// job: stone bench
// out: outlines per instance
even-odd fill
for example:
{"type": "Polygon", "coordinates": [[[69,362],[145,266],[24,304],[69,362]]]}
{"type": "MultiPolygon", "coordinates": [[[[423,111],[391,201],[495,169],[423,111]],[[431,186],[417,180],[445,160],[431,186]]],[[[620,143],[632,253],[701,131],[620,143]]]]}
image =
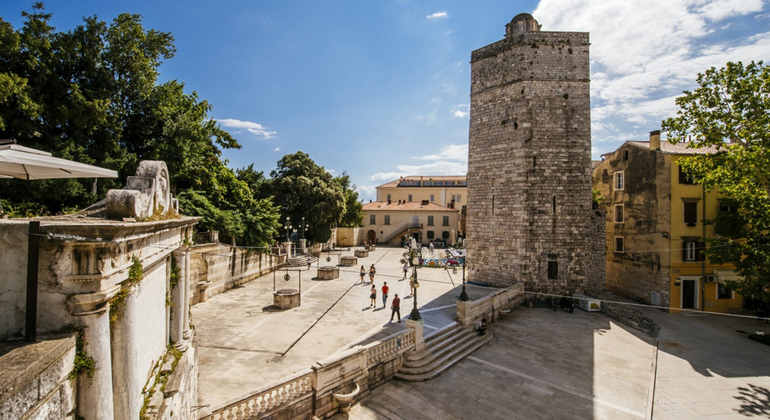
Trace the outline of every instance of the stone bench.
{"type": "Polygon", "coordinates": [[[354,252],[355,256],[355,257],[364,258],[369,256],[369,251],[367,250],[357,250],[354,252]]]}
{"type": "Polygon", "coordinates": [[[330,280],[339,278],[339,268],[335,266],[325,266],[323,267],[319,267],[318,270],[317,278],[321,280],[330,280]]]}
{"type": "Polygon", "coordinates": [[[346,267],[355,266],[357,265],[357,257],[353,256],[342,256],[340,260],[340,266],[346,267]]]}
{"type": "Polygon", "coordinates": [[[287,309],[297,307],[301,305],[300,292],[296,289],[281,289],[274,292],[274,306],[275,306],[281,309],[287,309]]]}

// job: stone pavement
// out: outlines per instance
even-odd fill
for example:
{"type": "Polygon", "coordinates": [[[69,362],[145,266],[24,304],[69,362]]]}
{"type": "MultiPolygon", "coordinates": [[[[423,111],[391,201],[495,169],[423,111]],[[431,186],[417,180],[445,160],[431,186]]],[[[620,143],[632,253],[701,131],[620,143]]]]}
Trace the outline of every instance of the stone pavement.
{"type": "MultiPolygon", "coordinates": [[[[770,335],[770,326],[758,326],[754,319],[732,317],[671,314],[651,309],[642,310],[662,327],[658,342],[599,313],[553,311],[549,309],[521,307],[489,326],[496,339],[439,377],[425,383],[409,383],[393,380],[378,388],[353,406],[350,413],[334,415],[334,419],[564,419],[675,419],[770,418],[770,347],[746,339],[746,332],[763,331],[770,335]]],[[[309,271],[291,271],[292,280],[282,281],[284,272],[276,273],[277,288],[297,287],[297,277],[302,276],[302,307],[281,311],[272,308],[273,274],[265,276],[192,307],[200,353],[200,391],[202,403],[211,405],[200,414],[293,373],[309,368],[315,362],[343,348],[376,340],[404,328],[404,324],[387,322],[391,312],[382,309],[378,290],[384,281],[402,297],[402,319],[408,317],[413,301],[408,296],[408,282],[401,280],[401,248],[379,248],[367,258],[360,258],[357,267],[340,267],[340,279],[325,281],[314,280],[316,265],[309,271]],[[369,308],[369,285],[359,284],[358,267],[374,263],[377,267],[378,309],[369,308]]],[[[461,274],[439,269],[420,268],[418,299],[427,334],[454,321],[456,297],[460,294],[461,274]]],[[[475,300],[496,289],[468,285],[468,293],[475,300]]]]}
{"type": "MultiPolygon", "coordinates": [[[[404,323],[388,322],[391,315],[389,304],[396,292],[402,298],[401,311],[402,320],[409,316],[414,300],[409,295],[408,281],[402,281],[402,248],[379,247],[366,258],[359,258],[356,267],[339,267],[340,278],[332,280],[316,280],[317,263],[309,271],[294,269],[288,271],[291,277],[288,281],[282,280],[286,271],[278,271],[275,277],[276,289],[297,288],[301,277],[302,305],[296,308],[281,311],[273,307],[273,273],[266,275],[192,307],[191,311],[199,347],[200,394],[203,414],[229,401],[249,394],[255,390],[289,375],[309,368],[316,362],[342,349],[359,344],[366,344],[404,329],[404,323]],[[367,270],[372,263],[376,265],[377,309],[370,308],[368,276],[366,285],[359,282],[359,269],[362,264],[367,270]],[[387,310],[383,309],[380,291],[383,281],[391,287],[387,310]]],[[[461,291],[462,274],[435,268],[418,268],[420,286],[417,295],[422,317],[425,321],[425,334],[454,321],[456,312],[455,302],[461,291]]],[[[471,285],[466,289],[472,299],[477,299],[497,289],[471,285]]],[[[322,254],[320,266],[335,265],[338,256],[332,254],[329,264],[325,260],[328,254],[322,254]]],[[[342,255],[353,255],[353,251],[344,251],[342,255]]]]}
{"type": "Polygon", "coordinates": [[[520,307],[489,327],[495,335],[494,341],[455,366],[448,372],[429,382],[409,383],[394,380],[375,390],[347,413],[335,415],[334,420],[351,419],[361,420],[378,419],[645,419],[655,348],[652,339],[597,313],[588,313],[578,310],[573,315],[563,311],[554,312],[549,309],[520,307]]]}
{"type": "Polygon", "coordinates": [[[715,315],[695,314],[671,314],[645,308],[644,313],[661,326],[653,413],[655,419],[729,419],[770,418],[770,347],[747,339],[747,334],[759,330],[770,336],[770,324],[758,325],[754,319],[715,315]]]}

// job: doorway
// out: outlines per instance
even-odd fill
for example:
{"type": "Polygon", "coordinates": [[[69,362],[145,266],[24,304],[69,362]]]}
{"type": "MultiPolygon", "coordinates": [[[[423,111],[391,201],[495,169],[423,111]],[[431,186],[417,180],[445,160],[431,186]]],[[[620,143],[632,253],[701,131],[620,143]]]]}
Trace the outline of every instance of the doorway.
{"type": "Polygon", "coordinates": [[[681,309],[697,309],[699,306],[699,278],[681,278],[681,309]]]}

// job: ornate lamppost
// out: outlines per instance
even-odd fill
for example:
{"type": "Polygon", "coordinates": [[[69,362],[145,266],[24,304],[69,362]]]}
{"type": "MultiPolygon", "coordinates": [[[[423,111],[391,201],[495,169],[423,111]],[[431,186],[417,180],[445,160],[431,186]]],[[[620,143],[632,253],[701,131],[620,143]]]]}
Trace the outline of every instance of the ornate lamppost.
{"type": "Polygon", "coordinates": [[[289,242],[291,241],[290,237],[290,233],[292,232],[293,227],[291,224],[290,217],[288,216],[287,215],[286,220],[284,227],[286,231],[286,234],[287,242],[289,242]]]}
{"type": "Polygon", "coordinates": [[[409,254],[409,262],[413,269],[412,277],[413,279],[413,308],[410,314],[409,319],[416,321],[421,320],[421,316],[417,307],[417,290],[420,286],[418,282],[417,275],[417,266],[419,262],[416,256],[416,252],[413,248],[409,254]]]}
{"type": "Polygon", "coordinates": [[[464,257],[462,261],[463,276],[462,279],[463,280],[462,287],[462,291],[459,297],[459,300],[464,302],[468,302],[470,300],[466,292],[465,278],[465,274],[466,266],[467,259],[464,257]]]}
{"type": "Polygon", "coordinates": [[[308,228],[309,224],[305,221],[305,217],[303,216],[301,219],[300,225],[299,228],[300,235],[300,239],[305,239],[304,232],[308,230],[308,228]]]}

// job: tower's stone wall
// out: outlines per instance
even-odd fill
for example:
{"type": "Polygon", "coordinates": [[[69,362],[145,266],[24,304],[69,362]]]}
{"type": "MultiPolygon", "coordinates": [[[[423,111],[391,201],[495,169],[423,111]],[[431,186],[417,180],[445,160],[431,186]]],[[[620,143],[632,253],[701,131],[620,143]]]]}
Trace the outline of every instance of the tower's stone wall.
{"type": "Polygon", "coordinates": [[[540,32],[536,21],[529,15],[518,15],[509,25],[505,39],[472,52],[467,238],[471,281],[500,286],[524,282],[528,290],[549,291],[581,291],[585,289],[588,273],[600,272],[587,268],[591,225],[591,198],[589,40],[587,33],[540,32]],[[525,20],[527,25],[513,25],[525,20]]]}

